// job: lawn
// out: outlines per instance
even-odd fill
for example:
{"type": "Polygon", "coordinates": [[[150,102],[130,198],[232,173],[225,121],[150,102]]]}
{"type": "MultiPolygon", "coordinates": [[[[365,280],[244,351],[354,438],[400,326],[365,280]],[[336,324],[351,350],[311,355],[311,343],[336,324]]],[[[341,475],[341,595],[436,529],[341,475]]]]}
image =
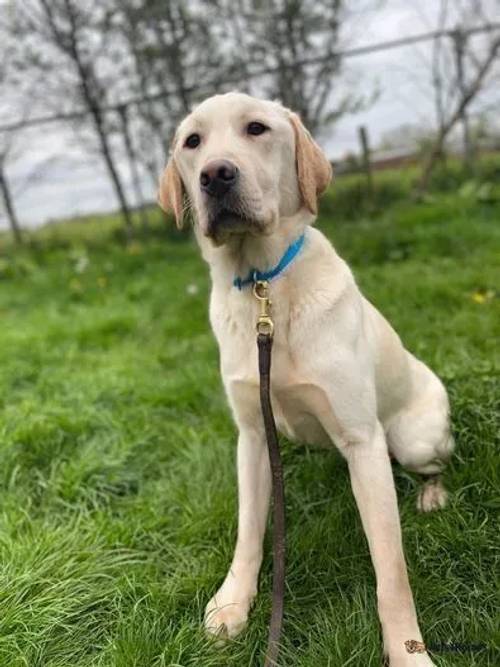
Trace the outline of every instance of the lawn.
{"type": "MultiPolygon", "coordinates": [[[[97,218],[83,223],[53,225],[34,234],[30,248],[15,251],[5,236],[0,239],[0,509],[0,667],[184,667],[259,666],[265,645],[270,608],[271,556],[268,540],[258,597],[249,627],[242,637],[219,649],[206,639],[201,627],[204,606],[224,577],[231,557],[236,528],[235,432],[219,380],[217,350],[207,322],[208,274],[193,242],[161,227],[127,246],[118,239],[116,219],[97,218]]],[[[470,190],[437,192],[421,203],[395,197],[370,211],[342,199],[342,185],[328,194],[319,224],[352,266],[362,290],[394,324],[408,348],[438,371],[450,392],[457,452],[444,478],[452,496],[447,510],[431,515],[418,515],[415,506],[418,479],[395,467],[407,560],[424,636],[431,646],[455,641],[454,651],[442,647],[434,655],[436,665],[472,667],[500,664],[494,551],[498,546],[499,474],[499,293],[500,201],[482,201],[470,190]]],[[[288,584],[282,665],[286,667],[380,667],[381,651],[373,575],[367,547],[350,490],[346,467],[338,454],[283,442],[288,514],[288,584]]]]}

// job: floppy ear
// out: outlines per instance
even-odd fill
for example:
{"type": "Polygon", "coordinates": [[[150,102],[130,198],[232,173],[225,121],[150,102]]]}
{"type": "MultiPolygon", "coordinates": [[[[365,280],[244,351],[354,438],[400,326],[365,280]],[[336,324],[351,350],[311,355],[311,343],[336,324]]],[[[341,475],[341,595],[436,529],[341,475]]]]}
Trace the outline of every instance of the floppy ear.
{"type": "Polygon", "coordinates": [[[330,182],[332,175],[332,167],[326,156],[305,127],[297,114],[291,112],[290,119],[295,134],[297,175],[299,187],[303,202],[307,209],[314,214],[318,213],[317,199],[326,189],[330,182]]]}
{"type": "Polygon", "coordinates": [[[165,212],[173,211],[178,229],[182,228],[183,222],[183,211],[184,187],[177,167],[172,156],[170,158],[160,180],[158,195],[158,203],[165,212]]]}

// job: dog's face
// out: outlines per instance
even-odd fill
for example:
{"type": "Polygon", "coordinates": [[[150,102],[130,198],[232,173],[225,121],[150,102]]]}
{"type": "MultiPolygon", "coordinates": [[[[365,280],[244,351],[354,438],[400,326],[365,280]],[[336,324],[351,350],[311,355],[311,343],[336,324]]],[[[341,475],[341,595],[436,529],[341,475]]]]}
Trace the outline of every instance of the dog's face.
{"type": "Polygon", "coordinates": [[[280,218],[294,215],[303,205],[313,213],[317,213],[317,197],[327,186],[331,177],[331,165],[296,115],[274,102],[260,100],[240,93],[229,93],[211,97],[198,106],[180,125],[176,133],[170,159],[160,183],[159,201],[164,210],[173,210],[178,224],[181,225],[185,196],[189,199],[202,233],[218,244],[224,243],[230,236],[246,234],[270,234],[279,224],[280,218]]]}

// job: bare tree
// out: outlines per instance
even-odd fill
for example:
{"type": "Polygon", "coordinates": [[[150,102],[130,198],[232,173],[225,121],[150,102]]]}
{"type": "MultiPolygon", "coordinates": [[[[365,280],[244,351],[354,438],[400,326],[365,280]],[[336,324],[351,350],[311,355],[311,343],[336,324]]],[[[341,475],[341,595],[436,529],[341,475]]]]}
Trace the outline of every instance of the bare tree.
{"type": "Polygon", "coordinates": [[[9,7],[10,29],[19,46],[17,57],[19,67],[32,76],[40,79],[38,95],[44,106],[65,106],[68,101],[72,104],[79,103],[87,111],[98,146],[120,205],[128,236],[132,236],[132,219],[119,171],[114,157],[105,116],[102,109],[112,84],[109,75],[111,67],[107,45],[103,7],[104,3],[92,0],[82,3],[71,0],[27,0],[22,3],[11,2],[9,7]]]}
{"type": "Polygon", "coordinates": [[[231,72],[229,53],[221,48],[219,12],[218,3],[211,0],[200,0],[196,2],[180,0],[109,0],[109,22],[115,39],[123,45],[123,51],[127,54],[121,63],[121,75],[127,81],[129,93],[144,98],[129,114],[129,120],[140,140],[136,141],[136,157],[144,166],[156,185],[158,174],[165,161],[168,142],[179,120],[191,110],[193,104],[205,96],[219,91],[231,72]]]}
{"type": "MultiPolygon", "coordinates": [[[[438,161],[445,155],[447,142],[460,126],[463,161],[468,172],[472,168],[475,149],[471,127],[471,115],[472,107],[477,108],[478,99],[486,90],[491,89],[492,75],[496,65],[499,61],[497,41],[499,24],[494,22],[491,17],[498,6],[497,0],[440,0],[437,15],[437,21],[432,27],[436,31],[430,63],[423,58],[421,60],[430,71],[430,88],[435,110],[436,125],[434,140],[431,145],[422,175],[420,190],[426,186],[430,175],[438,161]]],[[[423,20],[431,27],[428,18],[420,12],[423,20]]]]}
{"type": "Polygon", "coordinates": [[[280,100],[286,105],[298,111],[310,130],[315,134],[345,113],[358,109],[363,100],[357,91],[346,94],[340,99],[333,96],[333,83],[342,73],[342,61],[340,55],[340,28],[347,18],[343,0],[271,0],[264,4],[258,0],[239,0],[238,11],[234,11],[234,3],[224,2],[219,3],[225,10],[225,15],[232,26],[232,37],[231,42],[234,46],[234,61],[240,64],[242,78],[256,70],[267,71],[268,75],[252,80],[246,85],[252,90],[280,100]]]}
{"type": "Polygon", "coordinates": [[[364,100],[355,90],[339,98],[333,94],[333,83],[341,75],[340,28],[349,17],[343,0],[275,0],[263,4],[260,0],[203,0],[187,2],[180,0],[143,0],[114,0],[112,24],[128,45],[127,79],[138,94],[148,96],[148,100],[137,107],[137,113],[156,137],[169,137],[178,121],[201,97],[235,88],[279,99],[299,112],[310,129],[317,132],[346,112],[357,109],[364,100]],[[151,91],[158,94],[155,101],[151,100],[151,91]],[[264,72],[263,76],[254,76],[258,72],[264,72]]]}
{"type": "Polygon", "coordinates": [[[498,35],[490,41],[487,51],[480,62],[478,60],[475,75],[468,85],[464,87],[463,92],[460,97],[454,108],[447,117],[437,134],[433,147],[423,168],[422,175],[419,184],[419,190],[422,191],[427,187],[430,176],[443,150],[444,144],[450,133],[464,116],[472,103],[477,97],[481,91],[485,80],[497,59],[500,51],[500,35],[498,35]]]}
{"type": "MultiPolygon", "coordinates": [[[[8,164],[15,148],[16,135],[14,132],[0,135],[0,195],[5,213],[9,223],[11,231],[16,242],[21,244],[23,237],[21,227],[16,211],[13,194],[8,174],[8,164]]],[[[9,86],[8,73],[9,61],[7,44],[4,39],[0,52],[0,89],[1,95],[4,99],[12,92],[9,86]]]]}
{"type": "Polygon", "coordinates": [[[446,112],[448,105],[447,96],[449,92],[446,86],[446,76],[444,70],[448,64],[447,60],[449,55],[447,47],[448,36],[445,33],[448,20],[449,3],[448,0],[441,0],[440,5],[436,30],[436,36],[433,42],[432,50],[431,73],[431,77],[436,120],[438,132],[443,128],[446,120],[446,112]]]}
{"type": "Polygon", "coordinates": [[[110,0],[25,0],[21,3],[10,0],[7,4],[7,24],[16,46],[16,78],[33,80],[37,95],[30,99],[30,108],[55,111],[56,115],[80,109],[74,116],[73,129],[90,152],[97,149],[105,165],[121,208],[129,237],[132,233],[132,219],[115,151],[127,159],[136,201],[144,203],[143,179],[146,174],[155,185],[166,156],[168,143],[179,120],[203,97],[237,87],[252,93],[281,98],[284,103],[298,111],[313,132],[317,132],[344,113],[357,107],[362,99],[354,92],[337,99],[332,92],[334,82],[341,72],[340,45],[340,26],[347,16],[343,0],[271,0],[268,4],[257,0],[110,0]]]}

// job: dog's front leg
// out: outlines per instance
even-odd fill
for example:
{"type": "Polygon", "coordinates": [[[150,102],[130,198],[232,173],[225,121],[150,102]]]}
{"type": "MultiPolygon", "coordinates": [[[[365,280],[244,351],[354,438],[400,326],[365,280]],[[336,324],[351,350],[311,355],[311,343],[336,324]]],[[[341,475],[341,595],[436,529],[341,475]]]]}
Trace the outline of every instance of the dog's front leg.
{"type": "Polygon", "coordinates": [[[234,637],[245,627],[250,607],[257,591],[257,582],[262,559],[263,543],[268,513],[271,485],[271,477],[268,453],[263,429],[257,426],[250,428],[240,428],[237,456],[239,509],[237,542],[231,566],[221,587],[207,605],[205,613],[205,626],[209,632],[228,637],[234,637]]]}
{"type": "Polygon", "coordinates": [[[348,463],[353,491],[368,541],[377,581],[377,592],[379,615],[382,627],[385,651],[389,657],[390,667],[429,667],[434,665],[426,653],[409,653],[404,643],[409,640],[422,641],[404,559],[397,499],[387,447],[381,425],[377,423],[371,438],[349,445],[345,452],[348,463]]]}

